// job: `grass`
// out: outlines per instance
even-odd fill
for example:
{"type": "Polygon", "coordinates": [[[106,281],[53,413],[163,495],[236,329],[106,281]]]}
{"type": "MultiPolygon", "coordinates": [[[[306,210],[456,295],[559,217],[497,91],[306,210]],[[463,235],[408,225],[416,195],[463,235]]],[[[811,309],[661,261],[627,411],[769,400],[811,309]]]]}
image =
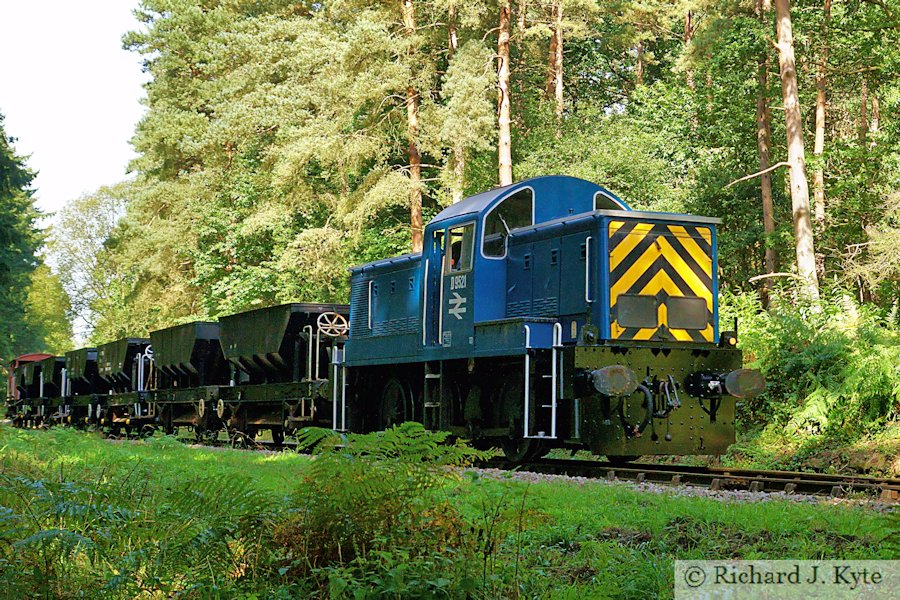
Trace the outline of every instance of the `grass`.
{"type": "Polygon", "coordinates": [[[544,572],[562,585],[556,590],[544,589],[558,597],[651,597],[672,595],[672,559],[751,558],[854,559],[896,558],[900,555],[889,539],[892,517],[838,506],[779,502],[737,503],[694,497],[637,493],[630,487],[557,482],[529,487],[530,505],[545,514],[545,525],[532,527],[527,534],[526,569],[544,572]]]}
{"type": "Polygon", "coordinates": [[[741,503],[669,494],[643,494],[627,486],[559,481],[532,484],[514,479],[498,479],[423,465],[418,453],[441,454],[427,434],[400,431],[392,442],[370,437],[359,452],[351,444],[315,458],[288,452],[277,454],[191,447],[163,437],[144,442],[109,442],[94,435],[68,430],[37,432],[0,427],[0,597],[243,598],[297,597],[502,598],[513,596],[563,598],[621,597],[630,598],[669,597],[672,593],[672,561],[677,558],[899,559],[896,515],[858,506],[780,502],[741,503]],[[382,453],[372,450],[394,444],[382,453]]]}

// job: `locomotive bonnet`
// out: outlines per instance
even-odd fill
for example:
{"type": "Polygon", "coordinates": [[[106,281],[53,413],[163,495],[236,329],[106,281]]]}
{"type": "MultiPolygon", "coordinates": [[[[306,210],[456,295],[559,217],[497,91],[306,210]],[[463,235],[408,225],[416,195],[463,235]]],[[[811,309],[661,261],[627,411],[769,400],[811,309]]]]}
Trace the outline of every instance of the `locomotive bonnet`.
{"type": "MultiPolygon", "coordinates": [[[[484,446],[500,446],[512,461],[537,457],[556,447],[627,459],[646,454],[717,454],[734,441],[735,401],[761,393],[765,384],[758,371],[743,369],[736,331],[718,331],[717,218],[634,210],[609,190],[583,179],[548,175],[474,195],[443,210],[424,229],[424,251],[352,267],[350,305],[293,304],[224,317],[221,334],[213,323],[200,323],[150,334],[156,357],[146,340],[122,340],[115,348],[116,367],[109,370],[101,347],[99,387],[88,392],[101,400],[99,427],[192,427],[196,431],[251,436],[267,428],[277,440],[305,425],[321,425],[340,430],[371,431],[412,420],[462,436],[484,446]]],[[[79,394],[69,390],[47,403],[61,408],[79,404],[88,377],[82,367],[78,372],[79,394]]],[[[20,422],[35,418],[20,411],[20,422]]]]}

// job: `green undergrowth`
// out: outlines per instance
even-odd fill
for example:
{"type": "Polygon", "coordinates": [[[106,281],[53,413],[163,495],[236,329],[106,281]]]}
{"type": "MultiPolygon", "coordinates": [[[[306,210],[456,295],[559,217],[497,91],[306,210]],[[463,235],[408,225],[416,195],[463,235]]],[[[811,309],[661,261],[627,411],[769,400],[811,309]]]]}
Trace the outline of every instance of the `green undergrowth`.
{"type": "Polygon", "coordinates": [[[304,440],[315,447],[312,457],[289,452],[279,454],[190,447],[163,437],[144,442],[112,442],[73,430],[29,431],[0,427],[0,597],[15,598],[532,598],[669,597],[672,592],[672,561],[677,558],[898,558],[895,516],[868,507],[780,502],[742,503],[674,495],[642,493],[628,486],[560,481],[534,483],[488,477],[465,467],[481,454],[411,423],[378,434],[342,436],[311,430],[304,440]]]}
{"type": "Polygon", "coordinates": [[[728,466],[798,471],[807,471],[889,477],[900,478],[900,421],[868,435],[842,435],[838,433],[811,435],[792,435],[780,428],[771,426],[742,434],[737,441],[721,459],[721,464],[728,466]]]}
{"type": "Polygon", "coordinates": [[[861,304],[838,289],[826,293],[821,302],[802,301],[789,287],[772,293],[769,310],[763,310],[756,295],[722,295],[722,327],[729,329],[735,316],[740,324],[739,343],[748,366],[760,369],[767,379],[767,392],[756,398],[737,402],[739,441],[722,460],[728,465],[864,473],[875,475],[900,476],[900,366],[900,307],[896,304],[888,311],[861,304]]]}

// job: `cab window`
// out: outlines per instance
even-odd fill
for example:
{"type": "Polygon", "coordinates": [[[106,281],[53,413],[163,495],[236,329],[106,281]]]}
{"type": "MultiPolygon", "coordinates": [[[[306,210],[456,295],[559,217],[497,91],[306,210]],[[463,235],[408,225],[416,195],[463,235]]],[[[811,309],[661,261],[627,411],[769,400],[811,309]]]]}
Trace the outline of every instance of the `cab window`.
{"type": "Polygon", "coordinates": [[[596,192],[594,199],[594,210],[622,210],[624,207],[610,195],[604,192],[596,192]]]}
{"type": "Polygon", "coordinates": [[[533,191],[527,187],[512,194],[496,205],[485,218],[482,250],[483,256],[499,258],[506,255],[506,239],[509,232],[514,229],[531,225],[534,221],[533,206],[533,191]]]}
{"type": "Polygon", "coordinates": [[[461,272],[470,270],[472,268],[474,237],[474,223],[470,223],[463,225],[451,228],[448,233],[448,250],[446,254],[446,259],[445,268],[446,272],[461,272]]]}

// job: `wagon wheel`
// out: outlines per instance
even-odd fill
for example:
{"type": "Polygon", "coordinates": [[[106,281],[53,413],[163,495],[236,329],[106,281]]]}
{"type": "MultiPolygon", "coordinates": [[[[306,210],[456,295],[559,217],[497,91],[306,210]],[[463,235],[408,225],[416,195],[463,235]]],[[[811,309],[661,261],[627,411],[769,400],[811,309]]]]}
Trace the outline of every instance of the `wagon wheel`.
{"type": "Polygon", "coordinates": [[[381,400],[380,425],[382,430],[412,419],[411,408],[412,393],[408,386],[403,383],[399,378],[391,378],[386,382],[381,394],[381,400]]]}
{"type": "Polygon", "coordinates": [[[144,424],[140,430],[139,436],[144,439],[151,438],[155,434],[157,427],[151,424],[144,424]]]}
{"type": "Polygon", "coordinates": [[[281,448],[283,445],[285,436],[284,433],[284,429],[280,427],[273,427],[271,430],[271,435],[274,444],[277,448],[281,448]]]}
{"type": "Polygon", "coordinates": [[[218,430],[208,428],[201,424],[199,424],[194,427],[195,438],[198,443],[203,444],[209,444],[218,440],[218,430]]]}
{"type": "Polygon", "coordinates": [[[336,337],[345,336],[349,330],[349,326],[346,318],[341,314],[333,312],[325,312],[320,314],[317,320],[317,324],[318,330],[324,335],[328,337],[336,337]]]}
{"type": "Polygon", "coordinates": [[[232,448],[247,448],[252,440],[252,438],[247,434],[241,431],[234,429],[228,429],[229,439],[229,443],[232,448]]]}

